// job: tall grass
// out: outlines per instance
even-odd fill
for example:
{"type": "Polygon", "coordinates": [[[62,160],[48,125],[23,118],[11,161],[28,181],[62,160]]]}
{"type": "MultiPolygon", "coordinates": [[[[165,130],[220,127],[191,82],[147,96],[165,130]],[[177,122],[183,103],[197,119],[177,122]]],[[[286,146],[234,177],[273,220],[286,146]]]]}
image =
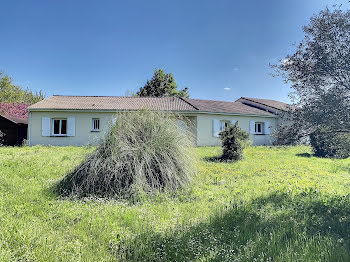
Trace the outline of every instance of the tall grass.
{"type": "Polygon", "coordinates": [[[136,204],[127,201],[92,199],[73,200],[69,199],[61,200],[48,189],[75,166],[82,162],[87,154],[91,154],[96,149],[91,147],[0,147],[0,262],[25,261],[158,261],[312,261],[350,261],[350,163],[350,159],[332,159],[312,157],[310,148],[302,146],[294,147],[246,147],[244,159],[234,163],[207,161],[205,159],[221,155],[222,150],[218,147],[195,149],[199,155],[198,172],[194,179],[190,193],[171,197],[167,194],[158,194],[136,204]]]}
{"type": "Polygon", "coordinates": [[[193,139],[190,128],[180,128],[177,123],[179,117],[168,113],[144,111],[122,113],[118,114],[116,124],[112,126],[107,134],[96,150],[62,180],[58,185],[58,190],[61,195],[121,197],[128,197],[140,192],[149,192],[155,189],[173,191],[187,186],[196,170],[194,158],[193,139]]]}
{"type": "Polygon", "coordinates": [[[120,261],[238,261],[242,262],[259,261],[350,261],[349,237],[350,229],[349,213],[350,209],[350,202],[347,196],[333,196],[321,193],[312,187],[297,194],[277,191],[267,195],[258,197],[251,201],[233,201],[224,208],[216,209],[214,215],[203,221],[194,225],[180,225],[161,234],[146,228],[132,239],[118,240],[111,250],[120,261]]]}

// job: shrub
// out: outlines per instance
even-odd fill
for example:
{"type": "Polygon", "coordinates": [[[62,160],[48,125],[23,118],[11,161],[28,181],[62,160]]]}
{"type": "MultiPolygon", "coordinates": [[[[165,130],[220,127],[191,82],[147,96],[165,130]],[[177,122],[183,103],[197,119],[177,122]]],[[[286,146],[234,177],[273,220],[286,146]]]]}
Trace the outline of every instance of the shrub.
{"type": "Polygon", "coordinates": [[[303,130],[301,130],[298,126],[288,123],[290,124],[279,124],[276,129],[275,128],[271,136],[275,138],[273,142],[274,145],[283,146],[289,146],[304,145],[308,144],[308,136],[303,134],[303,130]]]}
{"type": "Polygon", "coordinates": [[[4,142],[4,139],[5,133],[3,133],[0,129],[0,146],[2,146],[4,142]]]}
{"type": "Polygon", "coordinates": [[[94,152],[85,159],[81,164],[68,174],[58,185],[58,192],[64,196],[71,195],[82,196],[115,197],[128,197],[140,192],[150,192],[154,190],[174,190],[187,187],[195,171],[193,140],[189,128],[184,130],[177,126],[178,117],[171,114],[145,111],[118,113],[116,124],[112,126],[103,140],[94,152]]]}
{"type": "Polygon", "coordinates": [[[321,157],[340,158],[346,158],[350,156],[350,136],[348,133],[326,132],[328,131],[315,130],[310,136],[310,143],[313,149],[315,156],[321,157]]]}
{"type": "Polygon", "coordinates": [[[238,127],[238,123],[234,124],[236,125],[231,125],[219,134],[222,144],[223,152],[221,158],[223,160],[228,160],[235,161],[239,160],[243,158],[243,151],[247,143],[248,137],[249,139],[249,134],[245,132],[238,127]]]}
{"type": "Polygon", "coordinates": [[[29,144],[29,143],[28,139],[23,139],[21,146],[24,147],[28,146],[29,144]]]}

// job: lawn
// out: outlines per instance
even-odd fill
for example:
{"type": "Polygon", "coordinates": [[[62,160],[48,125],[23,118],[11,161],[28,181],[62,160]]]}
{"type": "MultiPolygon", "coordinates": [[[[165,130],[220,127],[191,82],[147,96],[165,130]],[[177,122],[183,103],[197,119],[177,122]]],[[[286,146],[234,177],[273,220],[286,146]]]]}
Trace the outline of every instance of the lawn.
{"type": "Polygon", "coordinates": [[[221,163],[211,160],[220,153],[220,148],[197,148],[199,156],[198,172],[190,192],[182,192],[175,196],[162,194],[141,197],[138,202],[130,203],[124,201],[87,199],[82,200],[60,199],[52,192],[52,186],[69,170],[79,163],[94,148],[86,147],[25,147],[21,148],[0,148],[0,261],[7,261],[350,261],[350,159],[340,160],[313,158],[308,147],[277,148],[273,147],[248,147],[245,152],[245,159],[237,163],[221,163]]]}

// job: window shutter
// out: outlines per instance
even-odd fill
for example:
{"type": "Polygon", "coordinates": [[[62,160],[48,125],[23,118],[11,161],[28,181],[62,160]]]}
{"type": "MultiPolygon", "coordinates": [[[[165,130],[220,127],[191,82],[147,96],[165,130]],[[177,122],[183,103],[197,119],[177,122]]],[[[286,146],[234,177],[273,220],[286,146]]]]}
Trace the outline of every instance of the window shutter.
{"type": "Polygon", "coordinates": [[[42,136],[50,136],[50,125],[51,119],[48,117],[42,117],[42,136]]]}
{"type": "Polygon", "coordinates": [[[250,124],[250,134],[255,134],[255,121],[251,121],[249,122],[250,124]]]}
{"type": "Polygon", "coordinates": [[[235,120],[231,120],[231,125],[235,125],[237,121],[235,120]]]}
{"type": "Polygon", "coordinates": [[[69,117],[67,120],[67,136],[75,136],[75,117],[69,117]]]}
{"type": "Polygon", "coordinates": [[[270,122],[265,122],[265,134],[271,134],[270,126],[270,122]]]}
{"type": "Polygon", "coordinates": [[[213,135],[214,137],[218,137],[219,136],[220,128],[220,121],[217,119],[213,119],[213,135]]]}

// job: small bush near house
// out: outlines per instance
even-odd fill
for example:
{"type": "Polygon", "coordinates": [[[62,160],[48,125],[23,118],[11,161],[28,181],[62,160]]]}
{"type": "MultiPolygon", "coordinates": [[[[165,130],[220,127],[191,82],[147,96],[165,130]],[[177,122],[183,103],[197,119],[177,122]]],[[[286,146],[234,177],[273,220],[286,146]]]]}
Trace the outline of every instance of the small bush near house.
{"type": "Polygon", "coordinates": [[[111,127],[105,138],[94,152],[90,155],[58,184],[58,190],[61,195],[92,196],[105,197],[129,197],[137,193],[158,190],[167,190],[171,191],[187,187],[195,171],[193,141],[189,130],[180,129],[177,125],[177,117],[166,113],[142,111],[119,114],[115,125],[111,127]]]}
{"type": "Polygon", "coordinates": [[[234,124],[236,125],[231,125],[219,134],[222,144],[223,152],[221,158],[223,160],[237,161],[243,158],[243,151],[246,145],[247,145],[247,141],[249,137],[249,134],[245,132],[238,127],[238,123],[234,124]]]}
{"type": "Polygon", "coordinates": [[[3,133],[0,129],[0,146],[2,146],[4,142],[4,139],[5,133],[3,133]]]}
{"type": "Polygon", "coordinates": [[[350,157],[350,136],[348,133],[344,133],[330,132],[317,130],[310,135],[310,143],[313,149],[315,156],[321,157],[340,158],[340,159],[350,157]]]}

